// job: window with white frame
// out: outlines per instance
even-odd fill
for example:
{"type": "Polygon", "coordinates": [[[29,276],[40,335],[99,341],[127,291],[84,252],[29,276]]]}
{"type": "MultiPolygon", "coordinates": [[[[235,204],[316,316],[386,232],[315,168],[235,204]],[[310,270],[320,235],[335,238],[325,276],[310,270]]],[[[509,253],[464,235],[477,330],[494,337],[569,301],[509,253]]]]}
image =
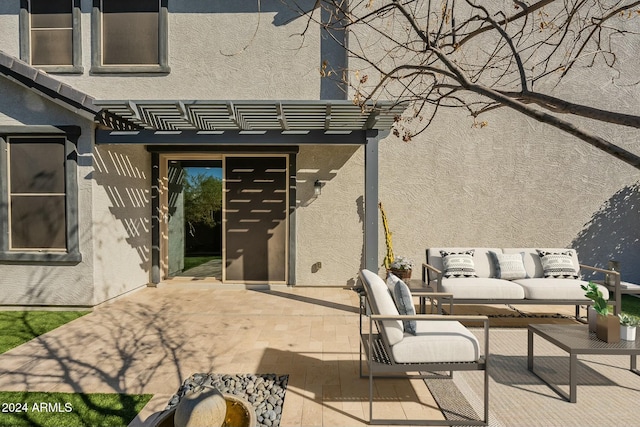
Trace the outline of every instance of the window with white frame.
{"type": "Polygon", "coordinates": [[[27,130],[2,134],[0,126],[0,147],[2,151],[0,158],[0,168],[3,172],[0,178],[0,204],[3,208],[0,214],[0,227],[3,237],[0,241],[0,260],[24,261],[80,261],[77,233],[77,188],[75,144],[72,140],[80,134],[74,130],[70,134],[54,132],[50,127],[27,130]]]}
{"type": "Polygon", "coordinates": [[[167,51],[167,0],[94,0],[93,33],[94,31],[93,43],[92,72],[168,72],[167,51]]]}
{"type": "Polygon", "coordinates": [[[32,65],[50,72],[59,72],[82,73],[80,24],[81,20],[80,0],[22,0],[20,17],[21,23],[21,58],[32,65]]]}

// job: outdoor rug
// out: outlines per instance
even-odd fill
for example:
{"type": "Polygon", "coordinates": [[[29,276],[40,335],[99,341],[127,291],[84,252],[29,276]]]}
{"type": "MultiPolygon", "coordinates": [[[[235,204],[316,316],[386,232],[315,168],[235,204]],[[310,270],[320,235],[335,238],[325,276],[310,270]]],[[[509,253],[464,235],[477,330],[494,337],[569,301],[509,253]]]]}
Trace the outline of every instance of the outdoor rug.
{"type": "MultiPolygon", "coordinates": [[[[552,311],[553,307],[547,306],[525,305],[469,305],[455,304],[454,309],[454,315],[485,315],[489,317],[489,321],[490,327],[511,328],[526,328],[527,325],[533,323],[559,323],[578,324],[574,315],[566,315],[567,311],[573,313],[573,307],[560,306],[558,311],[552,311]]],[[[445,303],[442,310],[448,315],[448,307],[445,303]]],[[[479,326],[482,324],[476,323],[472,323],[465,326],[479,326]]],[[[586,315],[583,309],[582,315],[586,315]]]]}
{"type": "MultiPolygon", "coordinates": [[[[578,370],[577,403],[569,403],[557,394],[546,384],[527,369],[527,332],[525,328],[518,329],[492,328],[490,332],[490,380],[489,384],[490,408],[489,425],[495,427],[541,427],[560,426],[564,427],[611,426],[640,426],[640,416],[637,409],[640,401],[640,376],[629,371],[629,356],[578,356],[578,370]]],[[[483,373],[479,371],[455,372],[453,379],[430,379],[424,380],[447,419],[480,419],[482,413],[483,373]]],[[[569,390],[569,363],[567,354],[536,335],[534,340],[535,370],[557,379],[557,383],[567,394],[569,390]]],[[[483,330],[473,328],[473,333],[482,341],[483,330]]]]}

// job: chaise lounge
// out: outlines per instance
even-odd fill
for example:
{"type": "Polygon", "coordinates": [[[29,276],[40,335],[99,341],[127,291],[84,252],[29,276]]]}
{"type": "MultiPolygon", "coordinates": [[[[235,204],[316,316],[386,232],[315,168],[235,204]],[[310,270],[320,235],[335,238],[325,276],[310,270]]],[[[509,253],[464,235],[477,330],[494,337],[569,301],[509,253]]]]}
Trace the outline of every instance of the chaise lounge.
{"type": "Polygon", "coordinates": [[[487,316],[468,316],[400,314],[397,303],[403,312],[415,313],[409,289],[400,279],[394,278],[387,283],[376,274],[368,270],[362,270],[359,275],[364,288],[364,300],[360,307],[360,332],[361,340],[360,363],[360,376],[363,377],[363,349],[368,370],[369,388],[369,418],[371,424],[451,425],[488,425],[488,408],[489,390],[488,386],[489,346],[489,325],[487,316]],[[448,379],[453,376],[453,371],[463,371],[475,370],[484,371],[484,412],[482,420],[408,420],[374,418],[374,378],[387,377],[410,372],[419,373],[409,378],[443,377],[436,372],[449,371],[448,379]],[[484,342],[482,346],[476,337],[464,326],[459,322],[465,320],[484,322],[484,342]],[[367,330],[363,330],[363,318],[369,318],[367,330]],[[395,302],[392,293],[396,296],[395,302]]]}

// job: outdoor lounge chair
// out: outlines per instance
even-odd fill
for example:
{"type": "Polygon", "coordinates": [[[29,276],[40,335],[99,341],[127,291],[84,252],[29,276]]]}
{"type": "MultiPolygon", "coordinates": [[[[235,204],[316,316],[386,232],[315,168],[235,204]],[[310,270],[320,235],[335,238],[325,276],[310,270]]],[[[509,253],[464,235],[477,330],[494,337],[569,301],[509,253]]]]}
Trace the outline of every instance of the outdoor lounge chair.
{"type": "Polygon", "coordinates": [[[360,362],[360,375],[363,379],[363,349],[368,369],[369,387],[369,419],[371,424],[451,425],[488,425],[488,393],[489,325],[487,316],[417,315],[400,315],[387,284],[376,274],[368,270],[362,270],[359,275],[364,288],[364,297],[360,306],[360,333],[361,339],[360,362]],[[453,378],[453,371],[484,370],[484,412],[482,420],[438,420],[378,419],[373,418],[374,378],[393,377],[419,378],[440,377],[453,378]],[[463,320],[480,321],[484,326],[484,342],[482,350],[476,337],[464,326],[459,322],[463,320]],[[403,321],[416,320],[416,335],[405,331],[403,321]],[[363,319],[366,315],[369,319],[368,331],[363,331],[363,319]],[[441,374],[448,371],[448,375],[441,374]]]}

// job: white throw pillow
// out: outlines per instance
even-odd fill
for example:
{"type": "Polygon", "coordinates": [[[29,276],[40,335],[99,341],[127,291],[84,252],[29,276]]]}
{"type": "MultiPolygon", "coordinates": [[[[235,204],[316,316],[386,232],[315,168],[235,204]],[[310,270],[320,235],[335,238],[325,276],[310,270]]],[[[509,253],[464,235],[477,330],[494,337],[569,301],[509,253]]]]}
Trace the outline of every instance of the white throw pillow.
{"type": "Polygon", "coordinates": [[[573,262],[572,253],[571,251],[561,252],[557,253],[538,250],[537,251],[540,257],[543,270],[543,274],[545,278],[559,278],[578,279],[578,273],[573,262]]]}
{"type": "Polygon", "coordinates": [[[443,263],[444,271],[443,276],[447,278],[455,277],[462,278],[478,277],[475,270],[475,265],[473,259],[474,249],[462,252],[456,252],[440,251],[443,258],[443,263]]]}
{"type": "Polygon", "coordinates": [[[496,278],[507,280],[512,280],[523,279],[528,277],[524,264],[524,252],[511,254],[503,254],[490,251],[494,263],[496,274],[496,278]]]}

